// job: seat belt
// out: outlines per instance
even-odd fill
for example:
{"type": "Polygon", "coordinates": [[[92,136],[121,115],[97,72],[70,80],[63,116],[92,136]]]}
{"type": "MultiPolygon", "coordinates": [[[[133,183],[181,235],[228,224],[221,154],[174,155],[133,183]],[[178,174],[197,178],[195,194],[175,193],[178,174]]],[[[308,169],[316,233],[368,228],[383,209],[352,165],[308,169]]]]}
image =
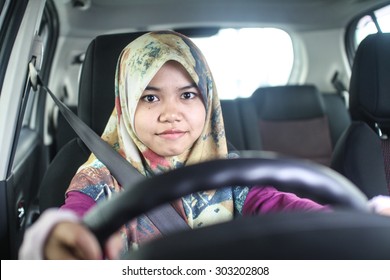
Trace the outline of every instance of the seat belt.
{"type": "MultiPolygon", "coordinates": [[[[29,62],[29,68],[30,80],[33,90],[37,91],[38,86],[41,86],[51,97],[63,115],[75,132],[89,149],[110,171],[114,177],[121,185],[125,190],[144,179],[144,177],[125,159],[118,153],[112,149],[112,147],[100,137],[62,102],[51,91],[43,82],[32,62],[29,62]]],[[[164,235],[170,234],[179,230],[189,229],[190,227],[173,207],[169,202],[157,208],[152,210],[145,214],[159,230],[164,235]]]]}
{"type": "Polygon", "coordinates": [[[340,97],[348,109],[349,105],[348,93],[347,89],[341,80],[340,80],[338,71],[336,71],[333,76],[331,80],[332,85],[333,85],[337,92],[337,93],[340,97]]]}

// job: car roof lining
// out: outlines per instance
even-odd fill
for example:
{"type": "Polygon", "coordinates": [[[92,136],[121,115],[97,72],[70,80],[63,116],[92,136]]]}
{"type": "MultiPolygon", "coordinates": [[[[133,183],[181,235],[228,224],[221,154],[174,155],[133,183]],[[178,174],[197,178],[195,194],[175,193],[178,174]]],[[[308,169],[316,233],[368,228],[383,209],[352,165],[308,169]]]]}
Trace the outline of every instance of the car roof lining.
{"type": "MultiPolygon", "coordinates": [[[[72,5],[72,1],[53,0],[57,7],[60,20],[63,24],[61,28],[61,35],[78,37],[89,35],[94,37],[101,34],[162,29],[213,26],[225,27],[232,26],[242,27],[247,26],[272,26],[284,29],[288,28],[297,31],[325,28],[329,29],[344,27],[352,18],[348,15],[361,13],[372,7],[371,1],[365,0],[298,0],[292,1],[276,0],[272,1],[264,0],[247,0],[244,6],[240,0],[223,0],[224,9],[221,11],[221,0],[211,1],[207,0],[187,1],[179,0],[159,1],[155,0],[135,1],[118,0],[112,1],[90,0],[90,7],[82,8],[72,5]],[[107,16],[107,10],[112,11],[113,16],[107,16]],[[123,27],[126,22],[129,29],[124,30],[123,27]],[[320,4],[325,9],[317,9],[320,4]],[[281,10],[281,5],[286,7],[281,10]],[[175,6],[174,12],[171,6],[175,6]]],[[[378,7],[390,2],[387,0],[377,0],[378,7]]]]}

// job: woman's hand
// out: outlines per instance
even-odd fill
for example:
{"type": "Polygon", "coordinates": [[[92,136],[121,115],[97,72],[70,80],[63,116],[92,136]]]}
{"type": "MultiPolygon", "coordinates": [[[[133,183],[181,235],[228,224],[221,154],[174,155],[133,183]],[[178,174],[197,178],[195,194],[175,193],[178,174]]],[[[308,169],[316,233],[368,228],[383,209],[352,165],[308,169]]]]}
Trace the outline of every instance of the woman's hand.
{"type": "Polygon", "coordinates": [[[95,260],[102,259],[103,254],[97,240],[93,234],[80,223],[70,222],[61,222],[54,226],[52,231],[49,235],[44,246],[44,255],[45,259],[52,259],[56,260],[63,259],[90,259],[95,260]]]}
{"type": "Polygon", "coordinates": [[[380,210],[379,212],[378,210],[378,214],[389,216],[390,216],[390,206],[389,208],[385,208],[380,210]]]}
{"type": "Polygon", "coordinates": [[[389,216],[390,216],[390,196],[379,195],[369,200],[369,207],[375,212],[382,215],[389,216]]]}
{"type": "MultiPolygon", "coordinates": [[[[44,255],[45,259],[52,259],[56,260],[63,259],[73,259],[96,260],[103,259],[103,253],[96,238],[86,227],[79,223],[71,222],[59,222],[53,229],[49,235],[44,246],[44,255]]],[[[109,259],[117,259],[122,248],[122,239],[119,233],[116,233],[109,238],[105,247],[105,257],[109,259]]]]}
{"type": "Polygon", "coordinates": [[[19,251],[19,259],[34,260],[50,259],[54,260],[67,259],[101,259],[105,258],[112,259],[117,259],[123,247],[123,242],[119,232],[112,235],[105,244],[104,254],[95,236],[81,223],[81,219],[73,211],[67,210],[58,210],[56,207],[45,211],[38,220],[30,227],[26,230],[23,242],[19,251]]]}

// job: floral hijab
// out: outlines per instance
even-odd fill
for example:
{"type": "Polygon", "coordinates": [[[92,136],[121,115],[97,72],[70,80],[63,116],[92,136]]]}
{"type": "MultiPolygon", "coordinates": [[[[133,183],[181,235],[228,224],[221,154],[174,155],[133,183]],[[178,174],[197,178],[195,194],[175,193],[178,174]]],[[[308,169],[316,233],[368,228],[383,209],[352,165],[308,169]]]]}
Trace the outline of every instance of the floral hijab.
{"type": "MultiPolygon", "coordinates": [[[[118,60],[115,83],[115,107],[101,138],[111,145],[137,169],[144,176],[151,176],[184,166],[218,158],[226,158],[228,153],[220,103],[213,78],[205,59],[198,48],[186,37],[178,33],[169,31],[151,32],[143,35],[132,42],[124,48],[118,60]],[[185,68],[200,90],[206,109],[206,121],[201,135],[188,152],[172,157],[163,157],[155,153],[142,143],[135,133],[134,126],[134,118],[137,105],[144,90],[161,67],[168,61],[175,61],[179,63],[185,68]]],[[[192,229],[232,219],[235,212],[241,212],[241,208],[247,192],[246,188],[224,188],[216,191],[212,190],[191,194],[176,202],[175,207],[192,229]]],[[[106,196],[103,187],[108,185],[112,191],[119,191],[120,187],[104,165],[92,154],[87,162],[79,169],[70,186],[68,191],[80,191],[90,196],[97,201],[106,196]]],[[[146,216],[143,215],[126,227],[133,245],[148,239],[152,236],[160,233],[146,216]]]]}
{"type": "Polygon", "coordinates": [[[147,177],[149,173],[156,174],[182,166],[220,157],[227,157],[227,148],[221,110],[214,83],[209,69],[206,62],[197,47],[188,39],[181,35],[171,32],[154,32],[142,36],[127,46],[122,52],[118,64],[116,76],[116,98],[115,102],[116,120],[109,124],[103,134],[103,138],[110,140],[113,130],[117,130],[120,150],[138,171],[147,177]],[[160,157],[143,144],[138,138],[134,131],[134,117],[137,105],[144,90],[160,68],[170,60],[178,61],[188,72],[199,88],[206,106],[207,115],[204,129],[200,139],[195,144],[189,153],[167,158],[160,157]]]}

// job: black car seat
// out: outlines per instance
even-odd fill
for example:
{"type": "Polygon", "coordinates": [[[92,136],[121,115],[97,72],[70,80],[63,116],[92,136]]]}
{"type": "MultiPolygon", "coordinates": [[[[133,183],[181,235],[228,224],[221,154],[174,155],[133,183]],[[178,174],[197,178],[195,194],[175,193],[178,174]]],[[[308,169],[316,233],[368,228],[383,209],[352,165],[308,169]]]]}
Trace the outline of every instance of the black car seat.
{"type": "MultiPolygon", "coordinates": [[[[314,85],[288,85],[286,86],[263,87],[256,90],[249,99],[245,105],[254,104],[257,114],[257,119],[252,121],[251,125],[260,132],[261,150],[276,152],[280,154],[294,157],[302,159],[308,159],[329,167],[333,149],[331,130],[325,102],[322,95],[314,85]]],[[[348,110],[344,108],[346,116],[348,110]]]]}
{"type": "MultiPolygon", "coordinates": [[[[86,52],[81,74],[80,79],[78,108],[77,113],[81,120],[83,121],[99,135],[101,135],[104,129],[108,119],[114,107],[114,88],[116,64],[120,53],[125,46],[144,32],[137,33],[128,33],[97,36],[90,44],[86,52]]],[[[64,203],[64,194],[78,168],[85,162],[90,154],[88,149],[79,138],[74,138],[62,147],[50,164],[42,180],[39,191],[39,208],[41,212],[50,207],[58,207],[64,203]]]]}
{"type": "MultiPolygon", "coordinates": [[[[60,151],[63,146],[73,139],[77,137],[77,134],[69,124],[63,115],[58,111],[56,115],[56,125],[52,124],[54,132],[54,152],[56,153],[60,151]]],[[[77,106],[75,105],[68,105],[67,107],[74,113],[77,115],[77,106]]]]}
{"type": "Polygon", "coordinates": [[[243,150],[247,150],[246,138],[243,129],[242,122],[238,104],[236,100],[225,99],[227,100],[221,100],[221,106],[223,117],[226,137],[229,143],[232,145],[233,149],[240,151],[243,150]]]}
{"type": "Polygon", "coordinates": [[[330,131],[332,143],[332,149],[334,150],[338,140],[347,127],[351,124],[351,118],[347,107],[344,99],[340,94],[336,93],[323,93],[322,95],[325,105],[326,114],[329,122],[330,131]]]}
{"type": "Polygon", "coordinates": [[[337,144],[332,161],[331,167],[348,178],[360,188],[369,198],[381,194],[385,195],[390,193],[390,143],[388,137],[390,133],[390,33],[371,34],[363,40],[357,50],[354,60],[350,84],[349,110],[353,122],[344,133],[337,144]]]}

